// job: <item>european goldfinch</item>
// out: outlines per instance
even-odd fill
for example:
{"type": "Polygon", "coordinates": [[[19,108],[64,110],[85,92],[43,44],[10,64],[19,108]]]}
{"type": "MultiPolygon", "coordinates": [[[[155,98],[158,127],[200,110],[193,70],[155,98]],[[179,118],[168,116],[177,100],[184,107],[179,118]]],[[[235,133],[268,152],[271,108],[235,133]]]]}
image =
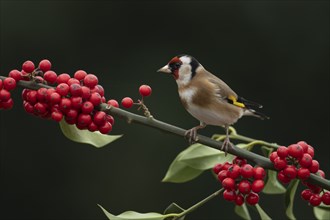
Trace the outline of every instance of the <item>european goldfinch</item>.
{"type": "Polygon", "coordinates": [[[262,105],[245,99],[239,96],[223,81],[208,71],[193,57],[189,55],[178,55],[171,59],[168,64],[157,71],[173,75],[174,78],[178,86],[178,91],[181,102],[187,111],[194,117],[200,121],[200,125],[194,127],[186,132],[186,137],[189,137],[190,144],[197,140],[197,130],[203,128],[207,125],[223,126],[226,131],[226,137],[220,149],[227,152],[228,146],[232,146],[229,139],[229,126],[233,124],[243,116],[255,116],[262,119],[268,118],[267,116],[255,110],[255,109],[262,108],[262,105]]]}

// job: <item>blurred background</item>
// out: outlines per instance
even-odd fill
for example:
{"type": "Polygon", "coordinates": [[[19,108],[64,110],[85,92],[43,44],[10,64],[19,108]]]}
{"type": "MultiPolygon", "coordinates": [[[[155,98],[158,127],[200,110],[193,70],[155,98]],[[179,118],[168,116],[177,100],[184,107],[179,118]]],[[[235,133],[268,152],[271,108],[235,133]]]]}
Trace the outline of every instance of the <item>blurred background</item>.
{"type": "MultiPolygon", "coordinates": [[[[97,75],[106,92],[106,97],[120,100],[126,96],[139,99],[138,88],[141,84],[149,84],[153,89],[153,95],[146,100],[149,108],[157,119],[188,129],[197,124],[197,120],[190,116],[181,105],[177,93],[177,86],[173,78],[155,72],[177,54],[187,53],[194,56],[210,71],[225,81],[240,95],[263,104],[263,112],[270,116],[271,120],[263,121],[252,118],[241,119],[235,126],[240,134],[286,145],[305,140],[316,149],[315,156],[329,179],[329,131],[329,1],[175,1],[152,2],[146,1],[136,3],[129,1],[0,1],[0,75],[7,75],[11,69],[19,69],[24,61],[31,60],[36,63],[45,58],[51,61],[56,72],[73,74],[76,70],[81,69],[97,75]]],[[[187,208],[219,189],[219,184],[208,171],[189,183],[175,184],[161,182],[171,162],[188,144],[183,138],[163,133],[142,125],[130,124],[117,118],[112,134],[124,134],[123,138],[101,149],[69,141],[62,135],[57,123],[33,117],[24,112],[20,99],[21,87],[12,93],[16,105],[11,111],[0,111],[0,219],[106,219],[96,204],[100,204],[115,215],[127,210],[142,212],[162,212],[172,201],[187,208]]],[[[192,213],[186,219],[238,219],[233,210],[234,205],[217,198],[192,213]]],[[[275,219],[284,219],[283,195],[275,196],[261,195],[261,204],[265,211],[275,219]]],[[[294,210],[298,219],[313,219],[312,210],[305,201],[297,199],[294,210]]],[[[223,129],[210,126],[200,132],[205,135],[223,133],[223,129]]]]}

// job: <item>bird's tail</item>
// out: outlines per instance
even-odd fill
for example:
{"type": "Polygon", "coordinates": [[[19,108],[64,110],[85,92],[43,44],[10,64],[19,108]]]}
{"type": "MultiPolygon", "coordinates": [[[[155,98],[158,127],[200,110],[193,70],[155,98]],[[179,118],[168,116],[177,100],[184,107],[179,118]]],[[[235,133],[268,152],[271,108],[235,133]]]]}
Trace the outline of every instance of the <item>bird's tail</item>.
{"type": "Polygon", "coordinates": [[[255,108],[260,108],[264,107],[262,105],[252,101],[250,101],[242,97],[238,97],[237,101],[244,104],[246,110],[244,114],[244,115],[257,117],[264,120],[264,119],[268,119],[271,117],[269,117],[263,113],[260,112],[255,110],[255,108]]]}

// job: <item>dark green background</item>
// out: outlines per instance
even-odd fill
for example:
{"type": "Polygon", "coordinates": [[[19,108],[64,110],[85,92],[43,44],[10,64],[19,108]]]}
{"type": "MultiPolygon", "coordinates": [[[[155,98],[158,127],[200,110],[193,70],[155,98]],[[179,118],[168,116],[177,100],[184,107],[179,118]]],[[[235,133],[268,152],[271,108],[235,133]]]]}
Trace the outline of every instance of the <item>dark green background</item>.
{"type": "MultiPolygon", "coordinates": [[[[55,71],[73,74],[76,69],[83,69],[98,76],[106,91],[106,97],[120,100],[127,95],[139,99],[138,88],[143,82],[153,87],[153,94],[147,101],[148,106],[156,118],[184,128],[189,128],[199,123],[183,109],[178,99],[176,83],[172,78],[155,72],[177,54],[185,53],[193,55],[209,70],[227,82],[238,94],[261,103],[265,106],[263,111],[272,118],[268,121],[261,121],[254,118],[243,118],[234,126],[241,134],[287,145],[303,139],[315,147],[316,158],[329,177],[329,1],[246,1],[143,2],[73,1],[69,2],[55,1],[1,1],[0,19],[0,74],[6,76],[11,69],[20,68],[22,63],[28,59],[38,63],[43,57],[51,60],[55,71]]],[[[208,171],[193,181],[182,184],[160,183],[168,167],[178,153],[187,147],[187,142],[182,138],[170,135],[139,125],[129,125],[117,118],[112,134],[124,134],[123,138],[106,147],[99,149],[69,141],[60,132],[57,123],[36,118],[25,113],[22,107],[19,88],[13,94],[15,105],[13,111],[0,111],[0,219],[106,219],[96,204],[100,204],[116,215],[128,209],[142,212],[161,212],[173,201],[186,208],[220,188],[208,171]]],[[[189,215],[187,219],[227,219],[238,218],[233,211],[233,205],[220,198],[212,201],[189,215]]],[[[271,196],[261,195],[261,205],[275,219],[284,218],[283,196],[271,196]]],[[[299,219],[311,219],[313,215],[306,202],[297,199],[295,213],[299,219]]],[[[207,135],[224,132],[221,128],[209,127],[200,133],[207,135]]]]}

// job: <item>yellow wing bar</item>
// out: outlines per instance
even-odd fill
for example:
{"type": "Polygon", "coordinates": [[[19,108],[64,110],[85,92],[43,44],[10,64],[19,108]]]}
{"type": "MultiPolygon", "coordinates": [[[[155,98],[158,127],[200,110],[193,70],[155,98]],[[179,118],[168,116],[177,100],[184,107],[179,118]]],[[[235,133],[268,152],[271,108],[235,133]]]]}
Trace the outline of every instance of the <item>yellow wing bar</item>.
{"type": "Polygon", "coordinates": [[[229,94],[228,99],[232,101],[232,104],[239,107],[243,108],[246,106],[242,103],[237,101],[236,97],[232,95],[230,95],[229,94]]]}

